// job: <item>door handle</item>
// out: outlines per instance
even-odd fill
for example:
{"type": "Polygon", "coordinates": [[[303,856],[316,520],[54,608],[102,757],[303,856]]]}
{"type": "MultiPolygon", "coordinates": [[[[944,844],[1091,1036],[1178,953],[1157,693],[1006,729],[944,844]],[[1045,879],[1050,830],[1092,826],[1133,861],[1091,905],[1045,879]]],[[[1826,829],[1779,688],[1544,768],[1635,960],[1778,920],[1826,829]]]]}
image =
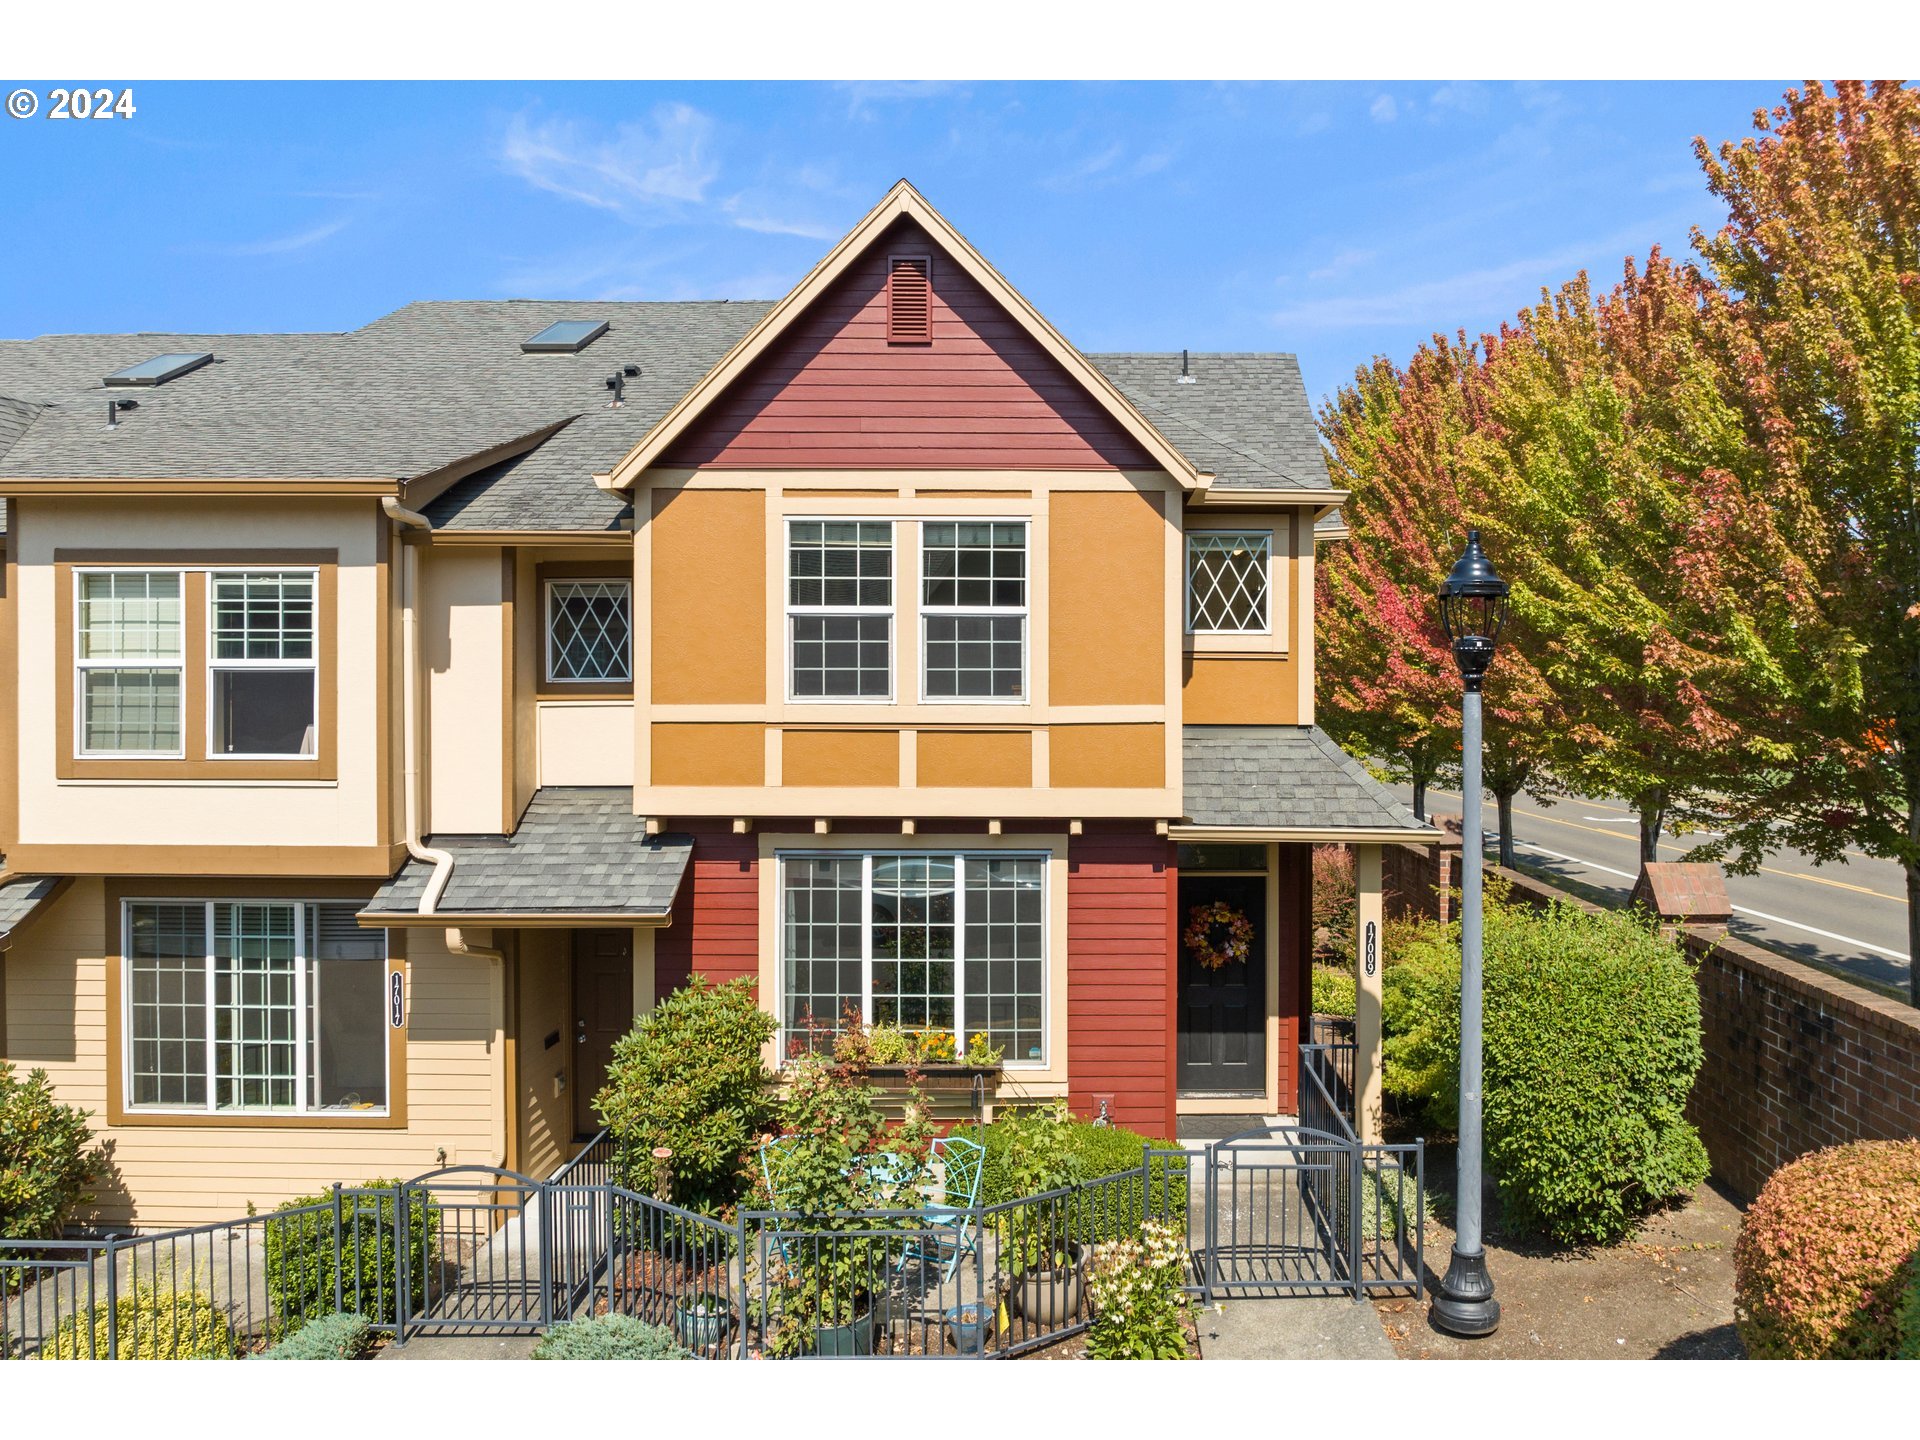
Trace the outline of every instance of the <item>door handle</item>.
{"type": "Polygon", "coordinates": [[[584,1020],[580,1020],[576,1022],[577,1027],[576,1034],[576,1043],[584,1045],[587,1039],[586,1026],[584,1020]]]}

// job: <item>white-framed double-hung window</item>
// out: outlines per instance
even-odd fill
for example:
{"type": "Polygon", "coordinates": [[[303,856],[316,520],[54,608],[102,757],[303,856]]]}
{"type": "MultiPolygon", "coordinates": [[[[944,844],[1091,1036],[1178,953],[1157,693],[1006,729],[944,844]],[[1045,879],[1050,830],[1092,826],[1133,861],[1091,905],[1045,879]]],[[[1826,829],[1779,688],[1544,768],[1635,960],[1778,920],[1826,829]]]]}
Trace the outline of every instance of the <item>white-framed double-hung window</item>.
{"type": "Polygon", "coordinates": [[[1186,630],[1192,634],[1269,635],[1273,628],[1273,600],[1271,580],[1273,532],[1267,530],[1221,531],[1190,531],[1187,535],[1187,581],[1186,630]]]}
{"type": "Polygon", "coordinates": [[[921,526],[921,620],[923,635],[923,698],[933,701],[1024,702],[1027,696],[1028,557],[1026,521],[1013,520],[924,521],[921,526]]]}
{"type": "Polygon", "coordinates": [[[781,1017],[784,1054],[832,1034],[851,1010],[867,1024],[952,1033],[961,1052],[978,1033],[1011,1065],[1043,1066],[1047,1059],[1046,855],[1011,853],[855,853],[820,851],[780,856],[781,1017]]]}
{"type": "Polygon", "coordinates": [[[173,758],[183,754],[185,668],[182,572],[175,570],[117,569],[77,571],[75,589],[75,660],[79,701],[75,706],[77,754],[86,756],[173,758]]]}
{"type": "Polygon", "coordinates": [[[787,523],[787,598],[790,700],[883,702],[892,700],[894,602],[893,523],[868,520],[789,519],[787,523]]]}
{"type": "Polygon", "coordinates": [[[132,1111],[384,1115],[389,1101],[386,934],[356,925],[356,904],[285,901],[131,900],[122,905],[125,1105],[132,1111]]]}
{"type": "Polygon", "coordinates": [[[316,755],[318,718],[317,571],[250,569],[241,571],[211,571],[208,576],[208,754],[210,758],[265,758],[310,757],[316,755]]]}

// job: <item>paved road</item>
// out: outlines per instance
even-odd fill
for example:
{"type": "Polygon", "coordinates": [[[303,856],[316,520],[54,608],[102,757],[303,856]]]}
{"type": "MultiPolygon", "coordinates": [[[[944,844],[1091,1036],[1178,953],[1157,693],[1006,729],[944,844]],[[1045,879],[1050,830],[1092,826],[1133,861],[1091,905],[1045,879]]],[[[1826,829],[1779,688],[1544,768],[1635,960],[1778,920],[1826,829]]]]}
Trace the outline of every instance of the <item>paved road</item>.
{"type": "MultiPolygon", "coordinates": [[[[1782,851],[1771,856],[1757,875],[1727,877],[1728,891],[1735,910],[1733,932],[1798,958],[1832,966],[1874,981],[1905,988],[1909,964],[1905,884],[1898,865],[1852,852],[1844,862],[1819,866],[1798,851],[1782,851]]],[[[1522,796],[1515,804],[1515,841],[1520,857],[1529,864],[1626,897],[1638,869],[1638,820],[1620,804],[1568,797],[1545,807],[1522,796]]],[[[1459,813],[1459,794],[1430,790],[1427,804],[1432,813],[1459,813]]],[[[1663,839],[1659,848],[1662,859],[1679,859],[1694,841],[1663,839]]],[[[1485,803],[1485,821],[1491,845],[1498,822],[1491,796],[1485,803]]],[[[1402,800],[1411,803],[1410,787],[1395,787],[1402,800]]]]}

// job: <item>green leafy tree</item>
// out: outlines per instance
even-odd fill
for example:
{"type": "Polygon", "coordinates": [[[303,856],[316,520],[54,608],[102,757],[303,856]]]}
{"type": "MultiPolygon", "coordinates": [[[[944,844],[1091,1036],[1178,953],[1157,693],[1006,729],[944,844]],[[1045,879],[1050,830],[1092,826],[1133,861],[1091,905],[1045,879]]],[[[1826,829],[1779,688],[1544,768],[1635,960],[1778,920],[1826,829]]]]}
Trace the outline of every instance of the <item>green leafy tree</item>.
{"type": "MultiPolygon", "coordinates": [[[[1805,697],[1805,714],[1780,736],[1792,753],[1728,795],[1728,835],[1718,848],[1745,869],[1775,845],[1791,844],[1821,858],[1839,858],[1849,846],[1901,862],[1907,875],[1909,952],[1920,956],[1920,340],[1920,95],[1894,81],[1789,90],[1782,105],[1754,117],[1758,136],[1713,148],[1695,141],[1711,189],[1730,209],[1727,226],[1694,242],[1730,301],[1731,319],[1753,338],[1746,383],[1779,491],[1790,500],[1793,548],[1813,575],[1814,599],[1827,628],[1817,637],[1828,671],[1805,697]]],[[[1909,968],[1910,997],[1920,1006],[1920,962],[1909,968]]]]}
{"type": "Polygon", "coordinates": [[[22,1078],[12,1065],[0,1060],[0,1239],[29,1240],[54,1238],[106,1168],[103,1153],[93,1146],[86,1111],[56,1101],[47,1072],[37,1068],[22,1078]]]}

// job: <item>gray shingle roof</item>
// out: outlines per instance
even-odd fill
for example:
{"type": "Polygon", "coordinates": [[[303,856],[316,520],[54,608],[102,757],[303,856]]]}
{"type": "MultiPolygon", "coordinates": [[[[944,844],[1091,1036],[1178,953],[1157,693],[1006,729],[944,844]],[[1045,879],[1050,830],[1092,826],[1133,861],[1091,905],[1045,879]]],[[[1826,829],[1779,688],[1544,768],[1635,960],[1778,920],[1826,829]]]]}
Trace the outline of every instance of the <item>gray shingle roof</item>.
{"type": "Polygon", "coordinates": [[[62,884],[62,877],[26,877],[14,879],[0,885],[0,940],[6,940],[18,926],[26,921],[62,884]]]}
{"type": "MultiPolygon", "coordinates": [[[[453,855],[454,871],[435,913],[477,916],[544,912],[655,917],[668,914],[688,863],[693,841],[685,835],[646,836],[644,817],[633,815],[631,787],[551,787],[538,790],[511,837],[432,836],[428,843],[453,855]]],[[[363,914],[415,914],[434,866],[411,860],[377,892],[363,914]]]]}
{"type": "Polygon", "coordinates": [[[1202,470],[1214,472],[1219,485],[1250,488],[1331,488],[1328,470],[1297,358],[1285,353],[1192,353],[1187,360],[1192,383],[1181,383],[1181,357],[1177,354],[1091,354],[1087,356],[1175,446],[1202,470]]]}
{"type": "Polygon", "coordinates": [[[1405,830],[1412,838],[1433,833],[1321,730],[1314,726],[1187,726],[1183,738],[1184,793],[1189,825],[1208,827],[1233,827],[1330,832],[1344,830],[1405,830]]]}

